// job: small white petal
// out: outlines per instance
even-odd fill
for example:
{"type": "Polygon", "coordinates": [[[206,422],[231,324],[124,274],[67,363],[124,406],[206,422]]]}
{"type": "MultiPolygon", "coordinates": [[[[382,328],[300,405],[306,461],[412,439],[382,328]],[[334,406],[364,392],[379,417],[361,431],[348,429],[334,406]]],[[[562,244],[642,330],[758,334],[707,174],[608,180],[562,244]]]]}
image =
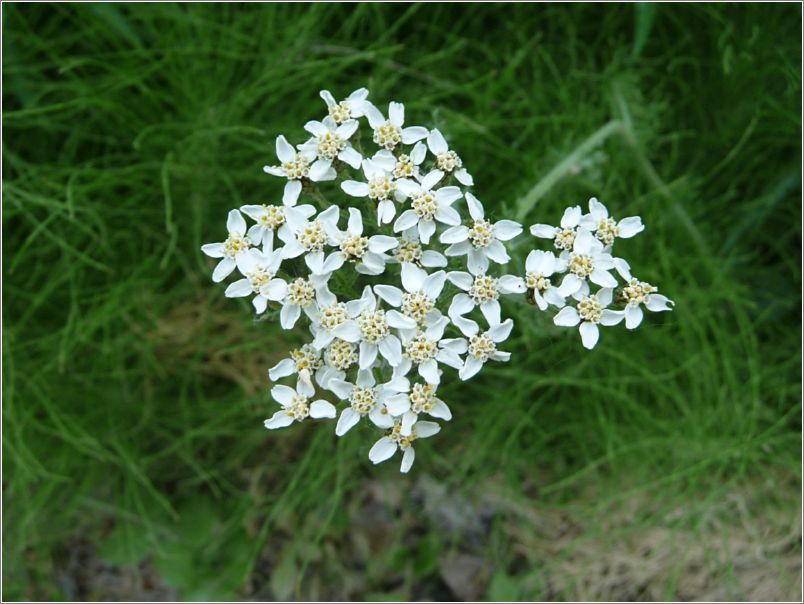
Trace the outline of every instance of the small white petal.
{"type": "Polygon", "coordinates": [[[251,285],[248,279],[242,279],[230,284],[225,291],[225,296],[232,298],[249,296],[253,291],[251,285]]]}
{"type": "Polygon", "coordinates": [[[211,244],[206,244],[201,247],[202,252],[208,256],[214,258],[222,258],[224,255],[224,247],[223,243],[209,243],[211,244]]]}
{"type": "Polygon", "coordinates": [[[484,217],[484,210],[482,205],[480,201],[471,193],[467,192],[464,197],[466,199],[470,214],[473,220],[482,220],[484,217]]]}
{"type": "Polygon", "coordinates": [[[284,187],[283,198],[283,204],[286,206],[295,206],[302,189],[302,183],[298,180],[289,180],[284,187]]]}
{"type": "Polygon", "coordinates": [[[384,436],[377,441],[372,447],[369,452],[369,458],[375,465],[382,462],[393,456],[397,449],[396,443],[388,437],[384,436]]]}
{"type": "Polygon", "coordinates": [[[414,462],[415,458],[415,452],[412,446],[408,446],[404,451],[402,460],[400,468],[400,473],[408,473],[412,466],[414,462]]]}
{"type": "Polygon", "coordinates": [[[552,226],[545,224],[535,224],[530,227],[530,232],[534,237],[553,239],[555,238],[555,234],[556,228],[552,226]]]}
{"type": "Polygon", "coordinates": [[[511,220],[499,220],[494,225],[494,232],[496,238],[502,241],[507,241],[519,235],[522,231],[522,225],[511,220]]]}
{"type": "Polygon", "coordinates": [[[212,278],[215,283],[220,282],[231,274],[236,267],[236,261],[230,258],[223,258],[217,265],[213,272],[212,278]]]}
{"type": "Polygon", "coordinates": [[[581,324],[579,329],[582,340],[583,346],[588,349],[594,348],[599,338],[599,329],[597,325],[593,323],[584,321],[581,324]]]}
{"type": "Polygon", "coordinates": [[[337,436],[341,436],[350,430],[360,420],[360,415],[350,407],[346,407],[341,413],[337,423],[335,432],[337,436]]]}
{"type": "Polygon", "coordinates": [[[427,143],[430,150],[434,155],[439,155],[445,153],[449,150],[447,142],[441,133],[438,129],[432,129],[427,138],[427,143]]]}
{"type": "Polygon", "coordinates": [[[352,180],[348,180],[341,183],[342,190],[349,195],[355,197],[367,197],[369,193],[369,185],[366,183],[352,180]]]}
{"type": "Polygon", "coordinates": [[[420,421],[415,424],[415,427],[417,438],[427,438],[433,436],[439,432],[441,428],[437,423],[426,421],[420,421]]]}
{"type": "Polygon", "coordinates": [[[644,230],[644,226],[640,217],[636,216],[632,217],[628,217],[621,220],[618,224],[618,236],[621,238],[630,238],[644,230]]]}
{"type": "Polygon", "coordinates": [[[330,418],[334,418],[336,415],[336,409],[330,402],[323,400],[315,400],[310,406],[309,411],[310,417],[315,419],[330,418]]]}
{"type": "Polygon", "coordinates": [[[275,413],[271,418],[264,421],[264,426],[269,429],[277,429],[286,427],[293,423],[293,418],[284,411],[280,410],[275,413]]]}
{"type": "Polygon", "coordinates": [[[425,127],[414,126],[412,127],[404,128],[401,132],[401,139],[402,143],[409,145],[421,140],[427,137],[428,131],[425,127]]]}
{"type": "Polygon", "coordinates": [[[553,320],[555,325],[560,326],[572,327],[577,325],[581,319],[574,307],[567,306],[560,310],[555,316],[553,320]]]}

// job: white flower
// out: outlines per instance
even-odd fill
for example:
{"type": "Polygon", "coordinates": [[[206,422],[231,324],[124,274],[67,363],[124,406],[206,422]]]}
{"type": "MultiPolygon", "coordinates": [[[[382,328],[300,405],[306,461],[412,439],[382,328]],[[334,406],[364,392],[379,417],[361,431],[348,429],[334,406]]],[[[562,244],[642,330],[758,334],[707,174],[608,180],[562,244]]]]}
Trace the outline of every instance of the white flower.
{"type": "Polygon", "coordinates": [[[311,275],[307,278],[299,277],[287,283],[286,295],[281,300],[282,307],[280,311],[280,324],[283,329],[292,329],[300,316],[302,309],[310,319],[316,316],[317,308],[317,294],[318,288],[326,285],[329,274],[320,276],[311,275]]]}
{"type": "Polygon", "coordinates": [[[424,413],[432,417],[449,421],[452,417],[449,407],[440,399],[436,395],[436,387],[426,383],[415,383],[409,390],[392,396],[387,403],[389,411],[396,416],[401,415],[401,434],[408,437],[411,433],[411,428],[417,420],[420,413],[424,413]]]}
{"type": "Polygon", "coordinates": [[[287,285],[284,280],[275,278],[282,261],[282,249],[264,252],[252,247],[247,253],[239,255],[236,260],[237,266],[244,278],[230,284],[225,291],[225,297],[243,297],[256,294],[252,301],[254,308],[259,315],[266,310],[268,300],[279,301],[287,295],[287,285]]]}
{"type": "Polygon", "coordinates": [[[444,255],[434,250],[423,250],[419,240],[418,231],[414,234],[403,232],[398,238],[398,244],[392,253],[392,260],[399,263],[410,263],[419,267],[438,268],[447,266],[448,262],[444,255]]]}
{"type": "Polygon", "coordinates": [[[318,180],[330,170],[335,159],[341,160],[355,169],[360,168],[363,157],[352,147],[348,140],[358,128],[358,121],[350,120],[339,125],[330,117],[326,117],[322,122],[311,120],[303,127],[314,137],[299,147],[299,150],[308,153],[314,153],[318,158],[311,166],[309,172],[310,179],[314,181],[318,180]]]}
{"type": "Polygon", "coordinates": [[[448,315],[452,318],[464,315],[479,306],[484,316],[491,326],[500,322],[501,310],[498,298],[502,294],[524,293],[526,289],[525,284],[522,278],[510,275],[505,275],[498,278],[481,272],[475,275],[460,271],[452,271],[447,274],[447,279],[466,293],[460,293],[455,296],[448,311],[448,315]]]}
{"type": "Polygon", "coordinates": [[[359,273],[370,275],[378,275],[384,272],[386,263],[390,260],[390,256],[385,253],[399,244],[398,240],[393,237],[379,234],[368,237],[363,235],[364,227],[361,212],[355,208],[348,208],[349,217],[346,231],[336,230],[333,234],[334,243],[339,246],[341,255],[344,261],[357,262],[356,269],[359,273]]]}
{"type": "Polygon", "coordinates": [[[611,246],[616,238],[630,238],[645,229],[639,216],[626,217],[618,222],[610,217],[605,206],[593,197],[588,201],[589,213],[580,218],[579,225],[592,232],[605,246],[611,246]]]}
{"type": "Polygon", "coordinates": [[[628,329],[634,329],[639,326],[643,318],[642,304],[650,311],[655,312],[670,311],[674,302],[665,296],[657,293],[658,288],[646,282],[642,282],[635,278],[631,278],[621,292],[621,296],[626,305],[622,314],[625,319],[625,324],[628,329]]]}
{"type": "Polygon", "coordinates": [[[474,185],[472,177],[463,166],[463,163],[459,156],[454,151],[450,150],[445,139],[438,129],[432,129],[429,134],[427,139],[427,143],[430,150],[436,157],[436,167],[446,173],[453,173],[458,181],[465,186],[470,186],[474,185]]]}
{"type": "Polygon", "coordinates": [[[443,338],[445,328],[450,322],[449,318],[432,314],[425,321],[424,328],[414,333],[406,332],[400,333],[404,350],[401,361],[394,370],[394,375],[405,376],[415,365],[420,376],[429,384],[436,385],[440,383],[440,374],[439,363],[447,365],[459,370],[464,364],[459,355],[466,351],[466,341],[462,338],[443,338]]]}
{"type": "Polygon", "coordinates": [[[475,196],[466,192],[465,196],[473,222],[470,228],[462,225],[449,228],[439,237],[442,243],[451,244],[445,251],[446,256],[454,256],[467,255],[467,264],[470,271],[474,273],[482,272],[488,270],[488,261],[492,260],[497,263],[504,264],[508,262],[510,258],[502,242],[510,240],[521,233],[522,229],[520,224],[510,220],[501,220],[493,224],[485,220],[483,206],[475,196]]]}
{"type": "Polygon", "coordinates": [[[459,377],[463,380],[467,380],[475,375],[489,359],[504,362],[509,361],[511,353],[497,350],[496,345],[506,340],[509,336],[513,326],[513,320],[507,319],[501,323],[491,323],[487,331],[481,332],[479,326],[475,321],[461,317],[455,317],[454,323],[468,339],[465,361],[459,372],[459,377]]]}
{"type": "Polygon", "coordinates": [[[271,390],[271,396],[284,408],[276,413],[269,419],[264,421],[265,428],[274,429],[286,427],[295,421],[300,422],[309,417],[314,419],[329,418],[334,418],[336,414],[335,407],[327,401],[320,399],[310,403],[309,399],[315,394],[315,389],[309,382],[298,379],[296,389],[283,385],[276,385],[271,390]]]}
{"type": "Polygon", "coordinates": [[[336,337],[326,347],[323,351],[323,355],[324,365],[317,377],[317,381],[323,387],[327,387],[328,382],[332,379],[345,379],[346,373],[352,366],[357,364],[359,359],[358,347],[356,343],[346,341],[336,337]]]}
{"type": "Polygon", "coordinates": [[[373,139],[376,144],[388,150],[392,150],[401,142],[405,144],[412,144],[427,137],[428,133],[426,128],[416,126],[403,128],[405,117],[404,104],[392,101],[389,105],[389,120],[385,119],[380,111],[373,105],[367,104],[364,110],[370,126],[374,130],[373,139]]]}
{"type": "Polygon", "coordinates": [[[458,212],[451,207],[452,203],[462,197],[460,189],[454,186],[441,187],[435,191],[431,190],[443,177],[444,173],[439,170],[433,170],[426,175],[420,183],[407,179],[403,179],[398,182],[398,189],[410,199],[412,208],[403,212],[395,222],[393,227],[395,232],[417,230],[419,238],[423,244],[428,244],[436,229],[436,221],[452,226],[459,225],[461,221],[458,212]]]}
{"type": "Polygon", "coordinates": [[[334,236],[337,232],[337,223],[339,216],[339,207],[333,206],[322,212],[313,220],[306,220],[292,224],[285,224],[278,230],[278,237],[286,244],[283,248],[283,257],[287,259],[294,258],[306,253],[305,261],[315,275],[322,275],[338,269],[343,263],[343,255],[332,253],[325,261],[324,254],[325,246],[335,246],[337,243],[334,236]]]}
{"type": "Polygon", "coordinates": [[[426,157],[427,147],[424,142],[417,142],[409,154],[402,153],[397,158],[389,151],[384,149],[378,152],[376,156],[390,156],[394,162],[394,166],[392,173],[395,178],[412,178],[419,179],[420,175],[420,166],[426,157]]]}
{"type": "Polygon", "coordinates": [[[275,176],[281,176],[289,179],[284,188],[283,199],[283,204],[289,206],[295,205],[301,192],[303,179],[318,180],[333,180],[337,174],[331,169],[319,178],[313,179],[310,174],[310,164],[316,157],[315,153],[308,150],[297,152],[281,134],[276,140],[276,152],[281,166],[264,166],[262,171],[275,176]]]}
{"type": "Polygon", "coordinates": [[[331,379],[326,387],[333,392],[341,399],[349,402],[349,406],[342,410],[336,428],[336,435],[341,436],[353,427],[361,418],[366,416],[378,427],[385,429],[392,428],[394,424],[393,413],[388,404],[391,398],[403,392],[407,392],[410,386],[407,379],[399,377],[392,378],[389,382],[377,385],[372,370],[359,370],[355,384],[339,379],[331,379]]]}
{"type": "Polygon", "coordinates": [[[350,317],[346,304],[338,301],[336,296],[325,285],[317,288],[317,310],[312,318],[311,330],[314,335],[313,346],[319,349],[326,347],[336,337],[349,342],[359,342],[361,335],[360,328],[356,321],[350,317]]]}
{"type": "Polygon", "coordinates": [[[575,240],[577,228],[582,216],[582,212],[580,206],[573,206],[566,209],[562,217],[559,227],[543,224],[535,224],[530,227],[531,235],[541,238],[553,239],[555,247],[559,250],[567,251],[572,249],[575,240]]]}
{"type": "Polygon", "coordinates": [[[415,330],[417,322],[395,310],[385,311],[379,308],[379,302],[372,291],[371,286],[366,285],[362,297],[347,303],[348,315],[356,320],[360,330],[359,343],[359,369],[366,369],[374,365],[379,351],[392,367],[396,367],[402,360],[402,347],[399,338],[391,332],[392,328],[400,330],[415,330]]]}
{"type": "Polygon", "coordinates": [[[330,117],[339,125],[353,118],[363,117],[365,108],[368,102],[365,100],[370,92],[365,88],[361,88],[351,93],[346,99],[338,103],[333,96],[328,90],[321,90],[320,95],[327,105],[330,117]]]}
{"type": "Polygon", "coordinates": [[[586,295],[578,302],[577,307],[566,306],[557,313],[553,320],[556,325],[561,326],[573,327],[579,324],[579,329],[583,345],[587,349],[593,349],[599,338],[599,331],[598,324],[609,326],[619,323],[622,319],[622,313],[605,308],[612,302],[612,288],[602,288],[595,294],[586,295]]]}
{"type": "Polygon", "coordinates": [[[317,212],[313,205],[282,206],[262,204],[263,205],[244,205],[239,210],[257,222],[249,228],[247,236],[256,245],[267,245],[273,247],[274,239],[274,232],[287,223],[299,226],[317,212]]]}
{"type": "Polygon", "coordinates": [[[387,435],[379,439],[373,446],[369,452],[369,459],[375,464],[381,463],[393,456],[397,449],[402,449],[403,455],[400,471],[405,474],[410,470],[415,458],[415,453],[412,444],[416,439],[430,437],[440,432],[440,426],[434,422],[420,421],[411,426],[410,434],[406,436],[401,434],[401,420],[397,420],[387,435]]]}
{"type": "Polygon", "coordinates": [[[579,291],[584,294],[588,293],[587,280],[602,287],[612,288],[617,286],[617,280],[608,271],[615,267],[614,260],[610,254],[604,251],[604,245],[585,229],[579,229],[575,238],[571,252],[562,252],[561,259],[566,262],[567,274],[564,278],[560,287],[560,292],[565,295],[571,295],[579,291]]]}
{"type": "Polygon", "coordinates": [[[566,270],[566,262],[562,259],[558,258],[551,252],[536,250],[531,250],[526,259],[526,267],[525,284],[531,294],[533,300],[541,310],[546,310],[549,304],[559,307],[565,306],[563,291],[551,282],[551,276],[557,272],[562,272],[566,270]]]}
{"type": "Polygon", "coordinates": [[[390,223],[396,213],[395,201],[404,201],[404,196],[398,189],[398,181],[394,177],[392,172],[394,159],[378,154],[372,158],[363,160],[362,166],[367,182],[348,180],[341,183],[342,190],[353,197],[368,197],[377,203],[378,225],[390,223]]]}
{"type": "Polygon", "coordinates": [[[310,344],[305,344],[299,348],[290,350],[290,357],[282,360],[270,369],[268,373],[270,381],[276,381],[282,378],[290,375],[297,374],[300,379],[310,382],[314,373],[319,385],[324,386],[321,377],[324,364],[322,357],[321,351],[316,349],[310,344]]]}
{"type": "Polygon", "coordinates": [[[430,316],[437,318],[442,315],[435,307],[436,302],[442,291],[446,280],[446,274],[443,270],[437,271],[429,275],[425,271],[410,263],[402,263],[401,278],[404,292],[397,287],[385,284],[379,284],[374,286],[375,293],[391,306],[399,308],[404,315],[421,324],[430,316]]]}
{"type": "Polygon", "coordinates": [[[232,273],[237,265],[236,260],[247,252],[250,248],[252,243],[246,233],[246,223],[239,210],[231,210],[228,215],[227,222],[228,237],[225,242],[205,244],[201,248],[202,252],[211,258],[221,258],[213,272],[212,278],[214,282],[220,282],[232,273]]]}

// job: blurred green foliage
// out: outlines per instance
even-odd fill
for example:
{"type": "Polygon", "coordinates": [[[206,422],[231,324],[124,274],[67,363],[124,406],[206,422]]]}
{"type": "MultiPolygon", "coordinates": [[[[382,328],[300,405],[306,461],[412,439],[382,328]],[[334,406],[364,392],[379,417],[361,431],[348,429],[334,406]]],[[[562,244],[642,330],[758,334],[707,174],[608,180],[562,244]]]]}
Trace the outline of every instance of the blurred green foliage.
{"type": "MultiPolygon", "coordinates": [[[[151,559],[160,577],[187,599],[254,597],[444,598],[445,559],[466,545],[465,533],[449,533],[423,503],[402,496],[394,514],[377,520],[389,530],[380,545],[355,546],[366,488],[405,494],[425,475],[458,494],[492,494],[512,509],[580,509],[588,533],[617,541],[598,520],[635,499],[651,502],[628,520],[632,530],[655,526],[673,509],[673,527],[696,530],[725,493],[767,480],[776,490],[800,485],[801,7],[794,5],[524,5],[476,4],[232,5],[3,4],[3,426],[4,512],[3,585],[5,599],[91,597],[56,580],[65,550],[77,535],[95,545],[101,557],[119,566],[151,559]],[[517,213],[526,224],[557,221],[563,208],[597,194],[616,216],[641,214],[648,229],[619,247],[636,272],[676,301],[676,312],[651,316],[637,333],[606,329],[595,351],[583,351],[576,333],[558,328],[523,301],[506,305],[516,322],[510,364],[491,366],[470,383],[447,383],[443,393],[455,416],[438,437],[421,445],[413,474],[400,477],[395,461],[373,468],[365,455],[373,437],[367,426],[338,441],[332,427],[303,425],[269,435],[260,423],[273,412],[265,370],[302,336],[253,319],[247,302],[226,300],[198,246],[221,238],[228,208],[279,199],[282,183],[263,174],[278,132],[300,142],[305,121],[322,115],[321,87],[340,97],[365,84],[377,104],[405,101],[409,121],[441,129],[475,176],[475,191],[496,218],[517,213]]],[[[499,506],[473,553],[494,568],[480,596],[495,599],[573,597],[573,576],[563,588],[548,587],[543,574],[547,560],[538,548],[513,545],[531,529],[524,520],[512,537],[499,506]]],[[[678,597],[677,581],[658,587],[661,597],[678,597]]],[[[521,263],[530,243],[520,243],[513,261],[521,263]]]]}

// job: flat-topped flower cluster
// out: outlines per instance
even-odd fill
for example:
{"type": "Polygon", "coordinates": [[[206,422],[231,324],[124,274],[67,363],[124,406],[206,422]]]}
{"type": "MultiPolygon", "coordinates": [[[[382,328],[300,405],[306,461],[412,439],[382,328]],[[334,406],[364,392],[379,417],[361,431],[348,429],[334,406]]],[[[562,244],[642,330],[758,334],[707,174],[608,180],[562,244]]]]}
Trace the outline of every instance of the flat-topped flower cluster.
{"type": "Polygon", "coordinates": [[[555,251],[531,250],[523,268],[513,266],[506,245],[524,231],[521,225],[509,219],[491,220],[480,200],[469,191],[474,179],[439,130],[405,125],[405,108],[400,102],[389,103],[387,114],[369,102],[364,87],[338,102],[327,90],[321,92],[328,114],[303,126],[310,138],[294,147],[283,135],[276,138],[277,165],[264,166],[265,173],[286,180],[281,203],[242,206],[228,212],[226,241],[201,246],[204,253],[219,260],[212,273],[213,281],[220,282],[236,272],[238,276],[225,288],[226,297],[250,297],[257,314],[276,310],[283,330],[299,329],[300,317],[309,330],[308,340],[269,370],[270,381],[291,380],[291,385],[275,384],[270,393],[280,407],[264,424],[273,430],[296,422],[337,417],[335,432],[340,437],[362,420],[382,432],[367,454],[377,464],[402,451],[401,472],[408,472],[414,460],[414,441],[439,433],[440,425],[432,420],[450,421],[453,412],[437,393],[445,371],[455,371],[461,380],[472,379],[488,362],[507,362],[511,354],[499,348],[512,332],[513,320],[503,317],[500,297],[519,295],[543,311],[553,310],[555,325],[578,327],[585,348],[595,347],[600,327],[623,323],[630,330],[641,324],[644,308],[651,311],[669,310],[672,304],[657,288],[632,276],[628,263],[611,255],[615,239],[632,237],[644,229],[638,216],[615,221],[599,201],[591,198],[586,215],[579,206],[568,208],[557,227],[537,223],[529,229],[533,236],[552,240],[555,251]],[[323,192],[329,181],[337,181],[336,198],[323,192]]]}

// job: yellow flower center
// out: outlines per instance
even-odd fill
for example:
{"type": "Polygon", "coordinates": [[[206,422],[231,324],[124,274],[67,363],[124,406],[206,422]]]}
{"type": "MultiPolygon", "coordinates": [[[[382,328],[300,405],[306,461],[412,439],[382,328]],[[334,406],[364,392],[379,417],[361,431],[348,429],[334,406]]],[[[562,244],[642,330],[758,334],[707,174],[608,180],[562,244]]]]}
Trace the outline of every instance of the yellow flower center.
{"type": "Polygon", "coordinates": [[[393,124],[389,121],[387,121],[374,130],[373,139],[376,144],[389,150],[391,150],[401,141],[401,129],[393,124]]]}
{"type": "Polygon", "coordinates": [[[437,342],[428,338],[424,334],[420,334],[406,343],[405,348],[405,355],[412,361],[417,364],[422,363],[435,357],[437,353],[437,342]]]}
{"type": "Polygon", "coordinates": [[[486,247],[491,243],[494,238],[494,226],[489,222],[483,219],[474,221],[472,226],[469,230],[469,238],[473,246],[477,248],[486,247]]]}
{"type": "Polygon", "coordinates": [[[422,256],[422,249],[418,241],[412,241],[400,240],[400,243],[394,252],[394,255],[399,262],[405,262],[416,263],[418,264],[422,256]]]}
{"type": "Polygon", "coordinates": [[[327,331],[331,331],[344,323],[348,319],[348,315],[345,303],[339,302],[325,308],[321,311],[320,324],[327,331]]]}
{"type": "Polygon", "coordinates": [[[556,248],[563,250],[571,250],[575,240],[576,234],[574,229],[568,229],[556,228],[554,244],[556,248]]]}
{"type": "Polygon", "coordinates": [[[403,294],[402,309],[403,314],[411,318],[417,322],[421,322],[434,307],[435,301],[421,292],[417,292],[409,293],[407,292],[403,294]]]}
{"type": "Polygon", "coordinates": [[[428,191],[414,196],[412,202],[412,208],[417,215],[426,220],[432,220],[438,209],[438,205],[436,201],[435,196],[432,192],[428,191]]]}
{"type": "Polygon", "coordinates": [[[313,301],[315,297],[315,290],[313,285],[307,280],[303,278],[298,278],[289,284],[288,289],[288,301],[293,304],[303,307],[309,306],[313,301]]]}
{"type": "Polygon", "coordinates": [[[418,171],[417,167],[412,161],[408,155],[403,154],[398,157],[393,174],[395,178],[410,178],[416,175],[418,171]]]}
{"type": "Polygon", "coordinates": [[[340,244],[340,248],[349,260],[356,260],[361,258],[366,252],[368,248],[368,237],[362,236],[352,236],[344,239],[340,244]]]}
{"type": "Polygon", "coordinates": [[[462,167],[462,162],[459,156],[454,151],[450,150],[437,156],[437,167],[441,170],[447,172],[451,172],[462,167]]]}
{"type": "Polygon", "coordinates": [[[345,146],[345,142],[336,132],[328,132],[318,137],[318,155],[320,157],[332,160],[336,158],[338,154],[345,146]]]}
{"type": "Polygon", "coordinates": [[[301,348],[291,350],[290,354],[290,358],[294,361],[296,373],[306,369],[312,371],[317,371],[323,364],[320,353],[314,349],[311,345],[305,343],[301,348]]]}
{"type": "Polygon", "coordinates": [[[358,321],[361,331],[362,338],[369,343],[378,343],[390,334],[390,329],[385,317],[384,311],[380,310],[374,311],[367,311],[361,314],[358,321]]]}
{"type": "Polygon", "coordinates": [[[594,269],[593,259],[590,256],[581,254],[572,254],[570,258],[568,269],[570,272],[583,279],[587,278],[591,274],[594,269]]]}
{"type": "Polygon", "coordinates": [[[495,300],[498,298],[499,294],[497,287],[497,279],[491,276],[482,274],[476,276],[472,285],[468,291],[469,295],[476,304],[480,304],[484,302],[495,300]]]}
{"type": "Polygon", "coordinates": [[[424,412],[429,413],[434,407],[436,400],[434,387],[431,385],[418,383],[413,385],[409,397],[411,405],[411,410],[416,413],[424,412]]]}
{"type": "Polygon", "coordinates": [[[285,408],[285,413],[291,417],[296,421],[301,421],[309,416],[309,408],[308,399],[297,394],[294,394],[291,404],[285,408]]]}
{"type": "Polygon", "coordinates": [[[602,305],[596,295],[589,295],[579,302],[577,307],[577,311],[582,320],[597,324],[600,320],[602,309],[602,305]]]}
{"type": "Polygon", "coordinates": [[[327,363],[332,367],[340,371],[345,371],[358,361],[357,345],[343,340],[339,338],[335,338],[326,349],[324,356],[327,363]]]}
{"type": "Polygon", "coordinates": [[[248,249],[251,245],[250,239],[246,236],[242,236],[235,233],[230,233],[227,239],[224,243],[224,253],[227,257],[234,258],[239,253],[248,249]]]}
{"type": "Polygon", "coordinates": [[[468,353],[478,359],[484,362],[496,351],[496,346],[487,332],[482,332],[470,338],[468,353]]]}
{"type": "Polygon", "coordinates": [[[374,388],[370,387],[355,387],[349,397],[349,401],[353,409],[362,416],[367,415],[374,407],[377,401],[377,396],[374,388]]]}
{"type": "Polygon", "coordinates": [[[323,227],[317,219],[306,224],[302,229],[298,236],[299,243],[307,250],[311,252],[315,252],[322,251],[327,240],[327,237],[323,227]]]}
{"type": "Polygon", "coordinates": [[[258,222],[264,227],[275,230],[285,223],[285,218],[281,208],[273,205],[269,206],[263,204],[263,208],[267,211],[263,214],[259,216],[258,222]]]}
{"type": "Polygon", "coordinates": [[[294,159],[286,162],[282,162],[282,168],[284,171],[287,178],[293,180],[299,180],[308,176],[309,172],[309,164],[305,159],[298,155],[296,155],[294,159]]]}
{"type": "Polygon", "coordinates": [[[529,289],[537,290],[542,293],[552,286],[551,282],[549,278],[534,272],[526,272],[526,284],[529,289]]]}
{"type": "Polygon", "coordinates": [[[329,107],[329,114],[337,124],[341,124],[350,119],[350,109],[348,101],[344,100],[339,103],[339,104],[329,107]]]}

